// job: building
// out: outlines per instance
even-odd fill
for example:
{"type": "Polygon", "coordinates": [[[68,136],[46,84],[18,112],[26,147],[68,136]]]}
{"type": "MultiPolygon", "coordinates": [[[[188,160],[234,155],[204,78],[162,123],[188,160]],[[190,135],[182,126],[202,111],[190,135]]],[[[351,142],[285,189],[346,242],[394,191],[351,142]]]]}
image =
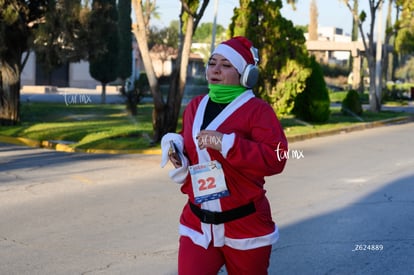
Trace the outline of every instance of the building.
{"type": "MultiPolygon", "coordinates": [[[[21,85],[23,91],[53,91],[60,87],[65,87],[87,89],[94,89],[101,90],[100,82],[91,77],[89,71],[89,63],[86,61],[66,64],[55,70],[51,74],[46,74],[39,63],[36,60],[36,56],[34,52],[30,52],[24,68],[21,74],[21,85]]],[[[150,54],[153,64],[155,72],[157,77],[166,77],[170,76],[173,69],[175,59],[177,58],[177,49],[167,48],[160,45],[152,47],[150,54]]],[[[201,55],[192,53],[190,57],[187,74],[189,78],[193,78],[204,77],[204,62],[201,55]]],[[[139,77],[140,72],[145,71],[136,41],[134,41],[132,54],[133,62],[131,80],[139,77]]],[[[118,89],[114,82],[114,89],[118,89]]],[[[132,84],[132,81],[127,82],[132,84]]]]}
{"type": "MultiPolygon", "coordinates": [[[[153,62],[154,69],[155,73],[158,78],[162,77],[166,77],[170,76],[174,68],[175,62],[178,55],[178,50],[173,48],[162,45],[155,45],[151,50],[150,55],[153,62]]],[[[188,67],[187,68],[187,78],[197,78],[204,77],[205,73],[205,65],[203,60],[203,56],[198,53],[191,52],[190,54],[188,67]]]]}
{"type": "MultiPolygon", "coordinates": [[[[351,36],[347,34],[344,34],[343,29],[334,27],[318,27],[318,41],[348,43],[352,42],[351,36]]],[[[326,51],[322,49],[317,54],[314,52],[315,56],[317,57],[319,62],[322,62],[327,64],[344,65],[347,63],[350,57],[350,51],[326,51]]],[[[309,34],[305,33],[306,40],[308,40],[309,34]]]]}

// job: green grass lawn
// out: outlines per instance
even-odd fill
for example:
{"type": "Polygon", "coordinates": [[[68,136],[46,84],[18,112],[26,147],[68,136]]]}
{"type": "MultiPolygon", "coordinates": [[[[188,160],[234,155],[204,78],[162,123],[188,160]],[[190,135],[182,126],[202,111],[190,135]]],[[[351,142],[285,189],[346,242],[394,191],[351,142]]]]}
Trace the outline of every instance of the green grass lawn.
{"type": "MultiPolygon", "coordinates": [[[[16,126],[1,126],[0,135],[15,137],[21,137],[39,141],[63,141],[73,148],[81,149],[116,150],[139,150],[151,148],[159,148],[159,145],[151,146],[152,131],[151,116],[153,104],[138,104],[138,116],[131,116],[126,113],[124,105],[69,105],[54,103],[21,103],[21,124],[16,126]]],[[[405,115],[404,113],[384,112],[376,113],[364,112],[362,116],[363,122],[351,116],[344,116],[339,108],[332,108],[331,117],[327,123],[311,125],[298,120],[291,116],[280,118],[282,124],[288,137],[318,131],[330,130],[352,125],[392,118],[405,115]]],[[[178,125],[181,127],[181,118],[178,125]]]]}
{"type": "Polygon", "coordinates": [[[3,135],[26,138],[40,141],[45,140],[56,140],[68,142],[71,147],[85,149],[91,148],[98,149],[126,149],[130,150],[148,148],[150,143],[152,128],[151,119],[152,105],[138,105],[138,116],[131,116],[126,113],[124,105],[69,105],[54,103],[23,103],[21,111],[21,124],[17,126],[1,127],[0,134],[3,135]]]}

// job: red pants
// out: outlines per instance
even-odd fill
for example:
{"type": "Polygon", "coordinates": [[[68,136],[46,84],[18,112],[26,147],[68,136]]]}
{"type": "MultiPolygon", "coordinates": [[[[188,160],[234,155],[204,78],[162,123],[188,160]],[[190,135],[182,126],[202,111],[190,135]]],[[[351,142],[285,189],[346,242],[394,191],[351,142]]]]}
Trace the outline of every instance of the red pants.
{"type": "Polygon", "coordinates": [[[193,243],[191,239],[187,237],[181,236],[180,241],[178,257],[178,275],[217,275],[221,267],[225,264],[228,275],[266,275],[267,273],[271,251],[271,246],[267,246],[248,250],[238,250],[227,246],[221,247],[215,247],[211,244],[207,249],[193,243]]]}

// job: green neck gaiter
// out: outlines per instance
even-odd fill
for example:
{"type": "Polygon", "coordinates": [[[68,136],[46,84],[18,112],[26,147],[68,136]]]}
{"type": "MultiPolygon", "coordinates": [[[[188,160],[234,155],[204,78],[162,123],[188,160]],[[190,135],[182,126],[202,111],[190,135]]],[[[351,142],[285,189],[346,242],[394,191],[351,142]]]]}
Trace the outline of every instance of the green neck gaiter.
{"type": "Polygon", "coordinates": [[[244,92],[246,88],[240,85],[230,85],[214,84],[210,84],[208,85],[209,89],[209,94],[208,94],[211,100],[216,103],[229,103],[244,92]]]}

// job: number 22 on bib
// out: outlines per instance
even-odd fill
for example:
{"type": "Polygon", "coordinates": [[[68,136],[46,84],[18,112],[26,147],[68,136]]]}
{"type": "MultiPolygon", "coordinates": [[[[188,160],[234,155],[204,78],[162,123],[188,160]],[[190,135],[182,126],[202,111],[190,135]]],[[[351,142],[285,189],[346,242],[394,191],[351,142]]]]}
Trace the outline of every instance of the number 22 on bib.
{"type": "Polygon", "coordinates": [[[214,161],[207,162],[190,166],[189,167],[189,171],[191,176],[192,184],[195,200],[197,204],[210,200],[212,200],[227,196],[229,195],[229,191],[228,191],[224,176],[223,170],[221,165],[218,161],[214,160],[214,161]]]}

